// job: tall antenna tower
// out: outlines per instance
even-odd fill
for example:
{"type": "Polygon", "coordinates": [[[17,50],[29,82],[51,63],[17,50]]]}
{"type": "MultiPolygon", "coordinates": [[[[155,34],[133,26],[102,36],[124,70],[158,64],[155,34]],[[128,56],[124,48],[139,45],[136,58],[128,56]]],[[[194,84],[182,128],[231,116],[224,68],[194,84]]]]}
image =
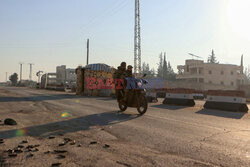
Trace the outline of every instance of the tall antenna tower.
{"type": "Polygon", "coordinates": [[[29,63],[30,67],[30,71],[29,78],[30,82],[32,79],[32,65],[35,65],[33,63],[29,63]]]}
{"type": "Polygon", "coordinates": [[[135,21],[134,44],[134,72],[135,74],[139,74],[140,76],[141,72],[141,36],[140,29],[141,31],[140,26],[140,0],[135,0],[135,21]]]}

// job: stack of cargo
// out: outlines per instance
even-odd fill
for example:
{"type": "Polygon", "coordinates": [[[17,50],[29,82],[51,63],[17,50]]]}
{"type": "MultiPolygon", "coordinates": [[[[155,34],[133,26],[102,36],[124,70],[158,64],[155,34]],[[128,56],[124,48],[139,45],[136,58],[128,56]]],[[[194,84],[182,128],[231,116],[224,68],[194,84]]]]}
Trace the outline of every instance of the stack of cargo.
{"type": "Polygon", "coordinates": [[[193,96],[194,90],[192,89],[176,88],[172,89],[167,89],[166,92],[166,96],[163,102],[163,104],[173,105],[190,106],[194,106],[195,104],[195,102],[193,96]]]}
{"type": "Polygon", "coordinates": [[[103,64],[90,64],[92,65],[88,65],[84,68],[81,68],[81,70],[77,69],[76,68],[77,76],[77,94],[89,96],[97,96],[108,97],[115,93],[115,90],[110,87],[106,86],[106,81],[113,78],[113,74],[114,70],[110,66],[103,64]],[[97,87],[95,88],[89,88],[88,86],[88,80],[91,80],[92,85],[91,83],[89,86],[92,87],[97,87]]]}
{"type": "Polygon", "coordinates": [[[204,103],[204,108],[207,109],[214,109],[230,111],[239,112],[248,112],[248,108],[246,102],[246,97],[244,92],[242,91],[223,90],[209,90],[207,93],[207,99],[205,105],[204,103]]]}
{"type": "Polygon", "coordinates": [[[79,66],[76,70],[77,80],[76,94],[78,95],[82,95],[83,94],[84,86],[84,69],[83,68],[79,66]]]}

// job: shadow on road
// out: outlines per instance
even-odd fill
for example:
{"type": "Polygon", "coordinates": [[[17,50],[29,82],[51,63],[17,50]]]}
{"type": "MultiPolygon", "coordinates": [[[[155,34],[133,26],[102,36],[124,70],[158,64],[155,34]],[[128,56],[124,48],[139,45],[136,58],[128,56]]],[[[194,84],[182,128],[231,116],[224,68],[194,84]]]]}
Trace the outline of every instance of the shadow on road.
{"type": "Polygon", "coordinates": [[[223,111],[218,110],[214,110],[202,109],[202,110],[195,112],[198,114],[210,115],[222,117],[227,118],[238,119],[240,119],[246,114],[248,113],[235,112],[223,111]]]}
{"type": "Polygon", "coordinates": [[[35,102],[39,101],[50,100],[60,100],[65,99],[82,98],[87,98],[83,96],[70,95],[68,94],[61,94],[59,95],[45,95],[47,96],[41,95],[36,96],[20,97],[0,97],[0,102],[13,102],[30,101],[35,102]]]}
{"type": "MultiPolygon", "coordinates": [[[[27,136],[40,137],[47,137],[51,135],[65,134],[68,133],[80,131],[84,130],[88,130],[91,126],[101,126],[110,125],[122,122],[131,120],[140,117],[139,115],[126,114],[122,113],[118,113],[117,111],[112,111],[114,112],[105,112],[105,113],[89,115],[72,119],[41,125],[33,126],[22,128],[23,130],[27,131],[27,136]]],[[[18,129],[16,130],[9,130],[0,132],[0,138],[5,139],[12,138],[17,136],[18,129]]]]}
{"type": "Polygon", "coordinates": [[[173,105],[160,104],[158,105],[152,105],[151,107],[159,108],[164,109],[173,110],[177,110],[181,109],[188,108],[187,106],[173,106],[175,105],[171,106],[173,105]]]}
{"type": "Polygon", "coordinates": [[[108,101],[112,101],[117,99],[109,97],[108,97],[106,98],[100,98],[97,100],[108,101]]]}

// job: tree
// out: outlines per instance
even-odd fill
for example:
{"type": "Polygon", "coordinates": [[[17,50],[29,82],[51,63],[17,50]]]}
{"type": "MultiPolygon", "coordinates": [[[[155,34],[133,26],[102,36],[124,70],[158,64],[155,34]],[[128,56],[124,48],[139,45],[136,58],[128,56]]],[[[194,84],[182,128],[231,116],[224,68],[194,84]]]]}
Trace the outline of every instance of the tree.
{"type": "Polygon", "coordinates": [[[160,60],[159,61],[157,72],[157,78],[163,78],[163,61],[162,52],[159,57],[160,60]]]}
{"type": "Polygon", "coordinates": [[[166,53],[164,53],[164,58],[162,52],[159,57],[160,60],[159,61],[157,73],[157,78],[163,79],[166,80],[175,80],[176,78],[176,74],[175,74],[173,69],[170,63],[171,62],[167,62],[166,57],[166,53]]]}
{"type": "Polygon", "coordinates": [[[170,60],[168,63],[168,79],[171,80],[175,80],[176,78],[176,74],[175,74],[173,69],[170,63],[170,60]]]}
{"type": "Polygon", "coordinates": [[[167,75],[168,77],[168,70],[166,58],[166,53],[164,53],[163,67],[163,78],[164,80],[168,78],[167,75]]]}
{"type": "Polygon", "coordinates": [[[244,84],[250,84],[250,66],[247,68],[246,67],[243,75],[244,75],[244,84]]]}
{"type": "Polygon", "coordinates": [[[142,72],[143,74],[147,74],[147,78],[155,78],[155,70],[153,69],[150,70],[149,64],[147,62],[147,65],[144,61],[142,67],[142,72]]]}
{"type": "Polygon", "coordinates": [[[143,62],[142,69],[142,73],[144,74],[148,74],[150,72],[149,65],[150,64],[145,64],[147,63],[143,62]]]}
{"type": "Polygon", "coordinates": [[[211,55],[209,55],[207,62],[210,63],[219,63],[216,59],[216,57],[214,51],[213,49],[211,55]]]}
{"type": "Polygon", "coordinates": [[[9,78],[9,79],[14,87],[15,85],[16,87],[18,79],[18,75],[19,74],[16,73],[12,74],[9,78]]]}
{"type": "Polygon", "coordinates": [[[152,78],[155,78],[156,74],[154,68],[150,70],[150,76],[148,77],[152,78]]]}

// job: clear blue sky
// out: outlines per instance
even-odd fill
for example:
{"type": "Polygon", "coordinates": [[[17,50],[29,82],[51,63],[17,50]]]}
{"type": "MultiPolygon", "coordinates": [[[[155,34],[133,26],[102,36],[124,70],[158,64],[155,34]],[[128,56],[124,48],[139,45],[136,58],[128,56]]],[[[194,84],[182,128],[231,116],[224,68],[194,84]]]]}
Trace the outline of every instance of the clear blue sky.
{"type": "MultiPolygon", "coordinates": [[[[67,67],[76,68],[79,64],[86,65],[86,39],[90,38],[91,45],[90,49],[90,63],[105,63],[116,67],[121,61],[125,61],[129,64],[133,64],[133,45],[134,17],[134,0],[41,0],[0,0],[0,81],[5,81],[5,72],[11,73],[16,72],[19,74],[19,62],[26,63],[23,68],[23,78],[27,80],[29,73],[29,68],[27,63],[35,63],[33,79],[37,79],[34,74],[39,70],[47,72],[54,72],[57,65],[67,65],[67,67]]],[[[185,59],[190,58],[188,52],[201,56],[205,61],[213,48],[218,60],[222,63],[239,64],[241,54],[244,54],[244,66],[250,65],[250,28],[249,24],[250,8],[249,0],[141,0],[142,55],[142,61],[149,63],[151,67],[157,68],[158,57],[160,52],[167,51],[167,59],[175,69],[178,64],[184,64],[185,59]]]]}

